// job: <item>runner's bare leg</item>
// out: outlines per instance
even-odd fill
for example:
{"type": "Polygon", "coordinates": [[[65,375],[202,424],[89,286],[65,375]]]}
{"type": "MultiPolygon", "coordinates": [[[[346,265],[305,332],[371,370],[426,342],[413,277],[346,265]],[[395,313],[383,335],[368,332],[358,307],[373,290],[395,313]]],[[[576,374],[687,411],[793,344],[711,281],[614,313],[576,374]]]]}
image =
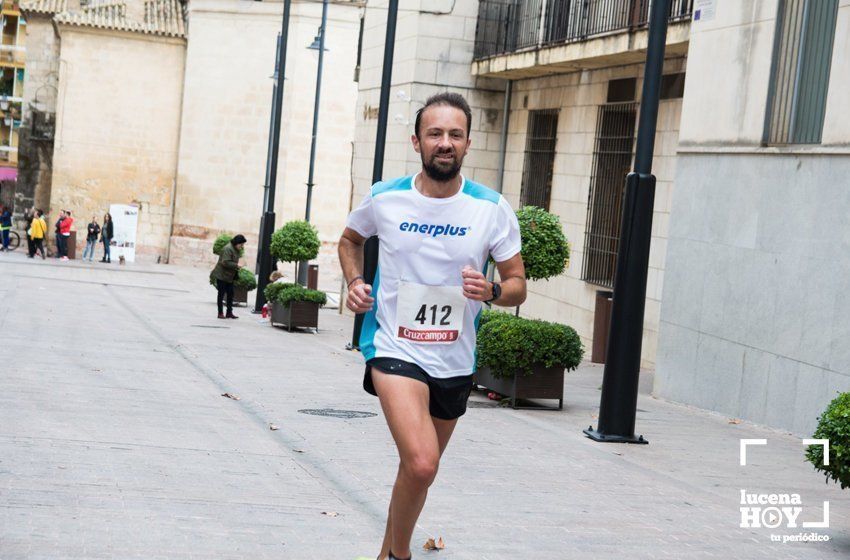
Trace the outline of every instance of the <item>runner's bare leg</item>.
{"type": "Polygon", "coordinates": [[[436,476],[440,457],[447,445],[457,420],[442,420],[431,417],[429,411],[429,394],[427,385],[417,380],[397,375],[388,375],[373,367],[372,372],[373,383],[379,396],[385,416],[399,452],[400,464],[388,514],[387,530],[379,558],[386,558],[391,547],[394,554],[404,558],[410,555],[410,540],[415,524],[424,505],[428,488],[436,476]]]}

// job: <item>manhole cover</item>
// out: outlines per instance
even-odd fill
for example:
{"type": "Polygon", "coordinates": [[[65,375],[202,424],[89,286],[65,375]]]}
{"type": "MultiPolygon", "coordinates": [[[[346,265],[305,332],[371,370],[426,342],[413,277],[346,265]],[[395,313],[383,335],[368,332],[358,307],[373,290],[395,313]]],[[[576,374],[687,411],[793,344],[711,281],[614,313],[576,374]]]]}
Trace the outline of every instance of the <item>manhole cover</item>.
{"type": "Polygon", "coordinates": [[[369,412],[360,411],[329,409],[302,409],[297,412],[305,414],[346,419],[365,418],[377,416],[377,414],[369,412]]]}

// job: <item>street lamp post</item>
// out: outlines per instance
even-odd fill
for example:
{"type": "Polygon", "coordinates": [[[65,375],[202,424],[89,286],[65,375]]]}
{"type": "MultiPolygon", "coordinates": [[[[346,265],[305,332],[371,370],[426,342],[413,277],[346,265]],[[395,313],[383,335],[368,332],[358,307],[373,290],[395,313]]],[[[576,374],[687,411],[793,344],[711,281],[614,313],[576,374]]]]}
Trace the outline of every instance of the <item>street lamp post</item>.
{"type": "MultiPolygon", "coordinates": [[[[305,211],[305,220],[309,223],[311,212],[312,192],[314,184],[314,172],[316,151],[317,133],[323,66],[328,4],[328,0],[323,0],[321,25],[317,36],[308,49],[318,49],[318,64],[314,105],[311,146],[307,186],[307,191],[305,211]]],[[[308,261],[301,261],[298,267],[298,283],[306,287],[308,271],[308,261]]]]}
{"type": "Polygon", "coordinates": [[[648,46],[637,139],[634,171],[627,176],[616,271],[613,303],[597,430],[590,427],[583,432],[595,441],[622,443],[649,443],[642,437],[634,434],[638,393],[640,362],[655,186],[655,177],[651,173],[667,28],[667,21],[671,0],[654,0],[651,5],[648,46]]]}
{"type": "MultiPolygon", "coordinates": [[[[378,121],[373,169],[372,184],[376,183],[382,180],[388,116],[396,26],[398,7],[398,0],[390,0],[388,4],[382,79],[380,95],[378,121]]],[[[366,241],[364,249],[364,281],[368,284],[373,284],[377,272],[379,245],[377,236],[373,236],[366,241]]],[[[351,344],[347,345],[349,349],[359,349],[359,340],[365,314],[357,314],[355,318],[351,344]]]]}
{"type": "Polygon", "coordinates": [[[273,97],[264,195],[263,212],[260,224],[258,255],[258,285],[255,303],[254,312],[259,314],[266,302],[264,292],[273,264],[270,252],[270,243],[275,224],[274,204],[277,178],[281,120],[286,62],[286,55],[290,14],[291,0],[284,0],[282,27],[278,38],[275,68],[273,97]]]}

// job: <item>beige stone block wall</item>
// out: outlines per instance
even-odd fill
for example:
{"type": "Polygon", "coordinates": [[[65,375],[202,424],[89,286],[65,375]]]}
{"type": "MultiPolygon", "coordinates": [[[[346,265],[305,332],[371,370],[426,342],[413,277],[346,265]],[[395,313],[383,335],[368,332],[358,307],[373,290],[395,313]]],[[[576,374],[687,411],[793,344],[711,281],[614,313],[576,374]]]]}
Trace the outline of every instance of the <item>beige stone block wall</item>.
{"type": "MultiPolygon", "coordinates": [[[[529,110],[560,108],[550,211],[559,215],[566,235],[571,244],[571,262],[566,273],[558,278],[529,282],[529,298],[521,309],[521,315],[570,324],[580,334],[589,354],[592,343],[596,291],[602,289],[581,280],[583,261],[588,199],[593,162],[593,154],[599,107],[607,101],[608,80],[633,77],[637,78],[636,95],[641,96],[643,65],[628,65],[618,67],[518,81],[514,85],[507,151],[504,194],[514,207],[519,206],[529,110]]],[[[678,130],[682,99],[660,101],[653,170],[657,178],[645,315],[642,358],[643,367],[651,367],[655,361],[669,217],[678,141],[678,130]]],[[[665,73],[685,71],[684,59],[666,61],[665,73]]]]}
{"type": "MultiPolygon", "coordinates": [[[[262,210],[277,34],[280,30],[281,6],[280,2],[246,2],[238,0],[194,0],[190,5],[190,35],[188,44],[174,236],[172,240],[172,263],[207,265],[215,262],[210,247],[220,232],[240,232],[248,238],[247,263],[253,265],[262,210]]],[[[342,4],[329,5],[321,99],[311,221],[316,225],[324,245],[319,261],[322,278],[339,276],[335,255],[336,243],[348,211],[351,187],[351,151],[354,138],[355,102],[357,93],[354,72],[359,25],[359,7],[342,4]]],[[[321,22],[321,3],[293,1],[289,33],[281,133],[281,144],[275,209],[277,227],[290,220],[304,218],[318,52],[308,49],[321,22]]]]}
{"type": "Polygon", "coordinates": [[[34,15],[27,21],[26,32],[26,68],[25,87],[23,93],[23,105],[24,119],[28,118],[30,105],[35,105],[39,110],[54,111],[56,106],[56,96],[58,91],[59,51],[59,42],[51,20],[44,16],[34,15]]]}
{"type": "Polygon", "coordinates": [[[137,260],[150,262],[165,256],[169,237],[171,201],[175,178],[185,45],[182,40],[63,26],[60,30],[61,43],[60,82],[54,150],[50,220],[54,222],[60,209],[70,209],[75,216],[79,251],[84,245],[85,225],[93,214],[102,217],[112,203],[137,204],[140,208],[136,250],[137,260]]]}
{"type": "MultiPolygon", "coordinates": [[[[47,16],[32,14],[27,21],[25,42],[27,46],[26,55],[26,68],[23,92],[22,115],[23,127],[31,125],[31,108],[55,114],[57,100],[59,73],[59,40],[51,21],[47,16]]],[[[46,209],[49,205],[52,173],[49,165],[48,144],[43,144],[40,149],[30,150],[27,163],[33,170],[34,176],[32,180],[35,184],[33,198],[35,207],[46,209]]],[[[24,147],[23,154],[28,151],[24,147]]]]}
{"type": "Polygon", "coordinates": [[[684,119],[681,126],[681,142],[683,147],[717,144],[755,146],[760,145],[763,133],[777,10],[777,0],[760,0],[728,1],[718,2],[715,20],[693,22],[689,48],[689,78],[686,82],[684,119]]]}

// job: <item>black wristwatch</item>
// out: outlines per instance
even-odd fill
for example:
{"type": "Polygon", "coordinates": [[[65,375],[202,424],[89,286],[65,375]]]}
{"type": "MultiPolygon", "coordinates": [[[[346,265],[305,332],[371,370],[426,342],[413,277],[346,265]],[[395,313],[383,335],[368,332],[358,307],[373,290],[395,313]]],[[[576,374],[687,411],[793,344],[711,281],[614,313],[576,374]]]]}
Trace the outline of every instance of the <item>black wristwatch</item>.
{"type": "Polygon", "coordinates": [[[491,282],[492,290],[492,297],[483,303],[490,303],[498,299],[501,295],[502,289],[501,291],[501,286],[499,283],[491,282]]]}

